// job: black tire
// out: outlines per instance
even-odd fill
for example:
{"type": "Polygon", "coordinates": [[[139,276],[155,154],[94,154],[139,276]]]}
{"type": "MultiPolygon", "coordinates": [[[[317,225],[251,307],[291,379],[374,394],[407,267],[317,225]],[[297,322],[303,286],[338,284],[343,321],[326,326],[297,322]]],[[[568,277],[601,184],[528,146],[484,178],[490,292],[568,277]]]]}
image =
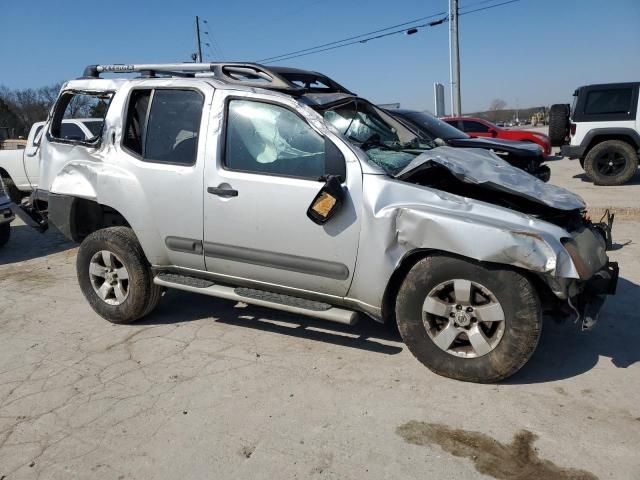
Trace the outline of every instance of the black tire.
{"type": "Polygon", "coordinates": [[[9,222],[4,224],[0,225],[0,247],[2,247],[6,244],[7,244],[10,238],[11,230],[9,222]]]}
{"type": "Polygon", "coordinates": [[[22,199],[27,195],[17,188],[14,182],[11,178],[7,176],[3,176],[0,180],[2,181],[5,192],[12,202],[18,205],[20,204],[22,199]]]}
{"type": "Polygon", "coordinates": [[[549,136],[552,146],[561,146],[565,143],[566,139],[569,135],[569,128],[570,106],[567,104],[555,104],[550,107],[549,112],[549,136]]]}
{"type": "Polygon", "coordinates": [[[583,167],[588,177],[597,185],[609,186],[626,184],[635,174],[638,167],[638,154],[635,148],[628,143],[620,140],[608,140],[594,146],[588,153],[585,158],[583,167]]]}
{"type": "Polygon", "coordinates": [[[511,269],[486,266],[452,257],[438,255],[421,259],[408,273],[399,291],[396,301],[396,317],[400,333],[406,345],[418,360],[435,373],[458,380],[482,383],[493,383],[504,379],[514,374],[526,363],[536,348],[541,334],[542,322],[540,302],[534,287],[526,277],[511,269]],[[478,283],[490,290],[501,307],[504,314],[503,333],[492,350],[474,358],[462,358],[440,348],[427,332],[427,327],[423,317],[423,305],[429,292],[438,286],[455,279],[460,279],[478,283]]]}
{"type": "Polygon", "coordinates": [[[140,319],[151,312],[159,302],[162,292],[162,288],[154,284],[152,272],[141,247],[135,235],[131,229],[126,227],[111,227],[94,232],[86,237],[80,246],[77,257],[76,265],[78,281],[83,294],[95,312],[112,323],[129,323],[140,319]],[[100,297],[94,288],[89,270],[92,258],[101,251],[107,251],[113,253],[121,264],[125,267],[128,274],[127,287],[127,295],[123,302],[117,305],[108,303],[100,297]]]}

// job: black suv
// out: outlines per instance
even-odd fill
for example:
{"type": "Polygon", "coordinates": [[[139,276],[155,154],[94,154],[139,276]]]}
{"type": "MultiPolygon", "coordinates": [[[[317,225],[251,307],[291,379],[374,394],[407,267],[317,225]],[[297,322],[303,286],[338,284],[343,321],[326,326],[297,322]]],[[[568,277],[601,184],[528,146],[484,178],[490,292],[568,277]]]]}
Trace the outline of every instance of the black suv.
{"type": "Polygon", "coordinates": [[[478,148],[492,151],[509,163],[528,172],[546,183],[550,178],[550,170],[548,166],[542,164],[544,160],[542,150],[537,144],[516,141],[490,138],[473,138],[445,122],[425,112],[400,109],[392,109],[387,111],[415,133],[426,140],[438,143],[440,141],[449,146],[463,148],[478,148]]]}

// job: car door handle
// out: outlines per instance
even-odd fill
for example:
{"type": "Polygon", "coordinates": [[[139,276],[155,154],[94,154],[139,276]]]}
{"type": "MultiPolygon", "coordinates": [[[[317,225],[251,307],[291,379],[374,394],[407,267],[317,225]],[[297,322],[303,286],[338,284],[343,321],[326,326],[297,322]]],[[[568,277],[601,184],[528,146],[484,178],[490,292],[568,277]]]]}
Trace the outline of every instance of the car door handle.
{"type": "Polygon", "coordinates": [[[207,190],[208,193],[223,197],[237,197],[238,195],[238,191],[234,189],[230,188],[208,187],[207,190]]]}

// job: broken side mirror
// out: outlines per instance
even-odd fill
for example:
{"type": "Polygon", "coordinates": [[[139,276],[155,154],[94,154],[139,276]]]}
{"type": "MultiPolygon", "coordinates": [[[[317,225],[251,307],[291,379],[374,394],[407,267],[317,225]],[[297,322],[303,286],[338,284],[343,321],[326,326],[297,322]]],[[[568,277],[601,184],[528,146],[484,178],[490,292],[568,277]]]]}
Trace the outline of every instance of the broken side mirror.
{"type": "Polygon", "coordinates": [[[307,210],[307,214],[308,218],[318,225],[322,225],[329,221],[340,209],[344,201],[345,194],[341,184],[342,178],[338,175],[328,175],[324,185],[318,193],[307,210]]]}

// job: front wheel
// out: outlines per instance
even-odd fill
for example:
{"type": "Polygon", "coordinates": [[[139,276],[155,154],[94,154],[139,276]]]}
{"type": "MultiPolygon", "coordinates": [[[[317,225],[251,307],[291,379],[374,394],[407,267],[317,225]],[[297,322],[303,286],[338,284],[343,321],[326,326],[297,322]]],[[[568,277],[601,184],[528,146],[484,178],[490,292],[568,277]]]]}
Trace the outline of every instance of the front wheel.
{"type": "Polygon", "coordinates": [[[78,281],[83,294],[93,309],[102,317],[113,323],[126,323],[135,321],[150,313],[157,304],[161,295],[161,288],[153,283],[153,276],[143,251],[133,231],[125,227],[111,227],[94,232],[84,239],[79,249],[76,264],[78,281]]]}
{"type": "Polygon", "coordinates": [[[405,343],[417,359],[435,373],[458,380],[483,383],[497,382],[514,374],[527,362],[537,346],[541,331],[542,319],[539,299],[531,282],[523,275],[513,270],[481,265],[449,256],[430,256],[420,261],[410,270],[399,291],[396,302],[396,316],[399,330],[405,343]]]}

